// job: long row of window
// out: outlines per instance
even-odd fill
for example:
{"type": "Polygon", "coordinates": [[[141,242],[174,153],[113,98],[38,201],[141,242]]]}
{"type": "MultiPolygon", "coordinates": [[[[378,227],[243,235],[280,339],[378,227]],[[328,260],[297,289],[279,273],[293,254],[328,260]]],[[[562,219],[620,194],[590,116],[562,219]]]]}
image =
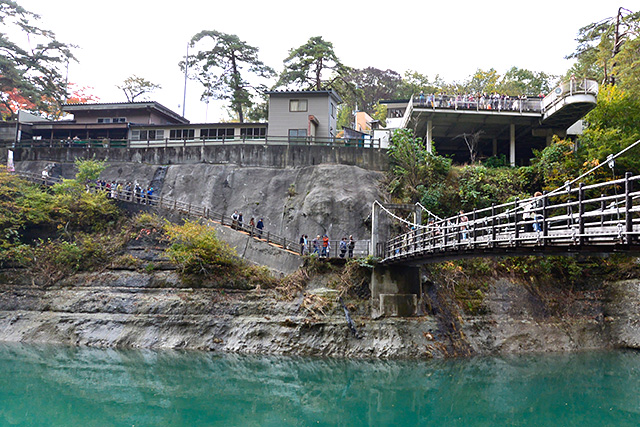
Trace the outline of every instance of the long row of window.
{"type": "MultiPolygon", "coordinates": [[[[200,129],[200,134],[199,138],[203,140],[231,140],[235,138],[235,128],[214,128],[206,129],[200,129]]],[[[131,140],[137,141],[158,140],[163,140],[165,137],[165,130],[131,130],[131,140]]],[[[240,138],[245,139],[262,139],[266,137],[266,127],[252,128],[247,128],[240,128],[240,138]]],[[[195,139],[195,129],[171,129],[169,132],[169,140],[191,140],[195,139]]]]}

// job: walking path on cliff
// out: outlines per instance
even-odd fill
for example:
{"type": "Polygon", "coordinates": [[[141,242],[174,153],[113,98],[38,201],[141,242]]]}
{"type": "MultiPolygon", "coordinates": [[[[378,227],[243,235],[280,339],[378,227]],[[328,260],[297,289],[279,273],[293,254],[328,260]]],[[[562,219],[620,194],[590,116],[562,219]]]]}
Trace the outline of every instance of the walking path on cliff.
{"type": "MultiPolygon", "coordinates": [[[[190,218],[203,219],[236,231],[281,250],[300,256],[300,243],[252,225],[248,225],[224,214],[212,210],[206,207],[198,206],[161,196],[145,194],[144,190],[138,193],[133,190],[116,189],[87,184],[87,191],[105,191],[110,198],[123,202],[147,206],[154,209],[165,209],[190,218]]],[[[64,179],[47,176],[43,176],[23,171],[14,171],[16,175],[29,181],[47,186],[61,183],[64,179]]],[[[330,240],[328,258],[339,258],[339,240],[330,240]]],[[[368,241],[361,241],[361,243],[353,255],[358,257],[368,255],[368,241]]]]}

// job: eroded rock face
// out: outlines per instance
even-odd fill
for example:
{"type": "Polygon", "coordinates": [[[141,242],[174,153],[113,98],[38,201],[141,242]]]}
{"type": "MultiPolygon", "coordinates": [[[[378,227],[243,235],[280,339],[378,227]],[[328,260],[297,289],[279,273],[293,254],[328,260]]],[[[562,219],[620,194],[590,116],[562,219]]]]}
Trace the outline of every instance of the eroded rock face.
{"type": "MultiPolygon", "coordinates": [[[[311,238],[318,234],[328,234],[333,241],[352,234],[356,240],[368,240],[370,236],[370,214],[373,201],[382,199],[380,184],[383,173],[349,165],[327,164],[293,168],[242,167],[232,164],[180,164],[167,166],[120,162],[109,164],[100,177],[106,181],[137,182],[145,188],[150,185],[156,185],[155,194],[196,206],[207,207],[212,211],[230,216],[235,209],[243,213],[244,222],[248,223],[251,217],[264,219],[265,229],[284,237],[294,240],[306,233],[311,238]]],[[[16,165],[18,170],[32,173],[38,176],[51,161],[25,161],[16,165]]],[[[75,174],[74,163],[55,163],[53,177],[72,178],[75,174]]]]}
{"type": "Polygon", "coordinates": [[[151,274],[127,271],[112,271],[103,273],[81,274],[52,288],[41,288],[20,280],[5,282],[0,286],[0,341],[39,342],[108,347],[183,348],[254,354],[273,354],[354,357],[431,357],[430,342],[426,337],[436,325],[430,319],[385,319],[370,322],[365,309],[355,308],[354,314],[361,338],[356,338],[347,325],[341,307],[334,303],[325,308],[327,314],[318,320],[304,308],[301,298],[290,301],[281,300],[266,291],[228,291],[184,288],[173,272],[155,272],[151,274]]]}
{"type": "MultiPolygon", "coordinates": [[[[617,339],[609,333],[603,314],[610,308],[610,300],[605,297],[605,289],[611,285],[603,284],[601,289],[580,292],[559,288],[551,298],[554,302],[552,305],[523,285],[506,279],[498,279],[493,282],[485,299],[486,314],[479,316],[466,316],[463,327],[464,334],[474,353],[481,354],[501,354],[535,352],[572,351],[603,348],[617,346],[617,339]],[[558,307],[557,301],[562,301],[562,306],[558,307]]],[[[621,315],[636,317],[633,313],[623,310],[621,315]]]]}
{"type": "Polygon", "coordinates": [[[620,281],[588,292],[560,291],[553,297],[563,300],[562,317],[527,288],[505,279],[497,280],[489,286],[485,302],[487,310],[484,315],[448,317],[449,324],[444,324],[438,314],[405,318],[372,319],[367,300],[354,301],[348,305],[359,336],[355,336],[347,325],[341,306],[331,297],[335,291],[326,287],[326,283],[314,279],[303,294],[290,301],[281,299],[273,292],[265,290],[238,291],[214,289],[193,289],[183,285],[173,271],[143,272],[116,270],[99,273],[79,274],[48,288],[38,287],[17,271],[0,274],[0,341],[40,342],[109,347],[182,348],[239,353],[374,358],[416,358],[580,350],[619,347],[639,348],[640,339],[638,305],[640,288],[637,281],[620,281]],[[304,299],[312,295],[330,295],[321,315],[306,308],[304,299]]]}
{"type": "Polygon", "coordinates": [[[233,165],[217,165],[200,164],[196,165],[175,165],[168,168],[164,183],[163,196],[199,206],[208,206],[211,210],[230,215],[236,210],[243,213],[244,220],[247,224],[251,217],[264,219],[265,228],[290,239],[296,239],[302,234],[314,235],[327,233],[332,240],[353,234],[357,240],[369,239],[370,233],[368,220],[372,202],[381,198],[379,183],[382,174],[353,166],[337,165],[322,165],[299,168],[275,169],[251,167],[239,168],[233,165]]]}

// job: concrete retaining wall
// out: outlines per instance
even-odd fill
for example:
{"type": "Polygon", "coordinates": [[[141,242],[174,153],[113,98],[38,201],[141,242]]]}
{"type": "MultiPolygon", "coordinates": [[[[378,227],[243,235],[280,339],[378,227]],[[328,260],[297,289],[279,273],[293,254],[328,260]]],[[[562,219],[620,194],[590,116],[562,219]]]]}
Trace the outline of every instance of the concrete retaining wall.
{"type": "MultiPolygon", "coordinates": [[[[276,168],[301,167],[322,164],[338,164],[358,166],[368,170],[383,171],[388,169],[388,158],[386,149],[378,149],[336,146],[308,145],[267,145],[239,144],[235,145],[221,145],[145,148],[14,148],[14,161],[37,161],[72,162],[77,158],[95,158],[99,160],[107,160],[111,163],[120,162],[129,162],[158,165],[209,163],[214,164],[234,164],[240,166],[269,167],[276,168]]],[[[6,162],[7,149],[3,147],[0,151],[0,161],[6,162]]]]}

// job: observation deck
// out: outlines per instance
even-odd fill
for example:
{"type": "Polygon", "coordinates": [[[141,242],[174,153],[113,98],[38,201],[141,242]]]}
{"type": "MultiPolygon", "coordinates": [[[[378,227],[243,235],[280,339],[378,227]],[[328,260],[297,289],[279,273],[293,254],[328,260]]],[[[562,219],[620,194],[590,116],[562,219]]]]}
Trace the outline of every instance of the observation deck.
{"type": "Polygon", "coordinates": [[[470,155],[469,140],[474,134],[477,138],[475,149],[479,159],[504,154],[512,165],[525,163],[532,157],[534,149],[543,149],[552,139],[553,135],[567,137],[567,129],[596,106],[598,85],[594,80],[585,80],[564,82],[544,97],[517,97],[467,94],[463,95],[423,94],[408,100],[384,101],[388,109],[387,128],[414,128],[417,136],[424,138],[429,149],[434,145],[439,154],[452,156],[458,162],[469,161],[470,155]]]}

